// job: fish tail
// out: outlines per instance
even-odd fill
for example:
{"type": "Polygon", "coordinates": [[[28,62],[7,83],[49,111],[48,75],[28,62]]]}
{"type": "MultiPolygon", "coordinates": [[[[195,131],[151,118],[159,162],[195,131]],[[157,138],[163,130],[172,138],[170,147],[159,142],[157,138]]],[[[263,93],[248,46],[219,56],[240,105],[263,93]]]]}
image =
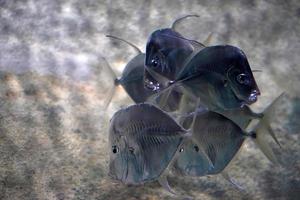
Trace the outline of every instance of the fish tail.
{"type": "Polygon", "coordinates": [[[108,107],[115,93],[116,89],[115,85],[109,92],[105,100],[104,101],[104,107],[103,105],[105,111],[108,107]]]}
{"type": "Polygon", "coordinates": [[[281,146],[274,133],[270,125],[275,115],[275,111],[278,106],[282,103],[281,101],[285,95],[283,92],[282,94],[277,97],[263,112],[263,116],[255,127],[250,133],[250,135],[254,140],[261,150],[270,161],[276,164],[280,164],[274,152],[271,147],[267,143],[266,139],[266,135],[270,135],[278,146],[281,148],[281,146]]]}
{"type": "Polygon", "coordinates": [[[113,82],[113,86],[108,93],[104,101],[104,109],[105,111],[108,107],[114,95],[116,88],[116,86],[120,84],[120,80],[117,77],[115,73],[112,69],[108,63],[105,58],[103,58],[105,62],[104,67],[107,72],[107,74],[111,79],[113,82]]]}

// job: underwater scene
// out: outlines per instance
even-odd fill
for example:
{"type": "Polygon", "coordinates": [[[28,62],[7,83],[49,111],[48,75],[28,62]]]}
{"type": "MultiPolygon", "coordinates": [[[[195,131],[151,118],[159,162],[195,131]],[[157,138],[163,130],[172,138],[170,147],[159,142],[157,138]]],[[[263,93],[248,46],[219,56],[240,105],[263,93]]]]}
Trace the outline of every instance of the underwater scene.
{"type": "Polygon", "coordinates": [[[300,189],[300,2],[296,0],[285,1],[279,0],[183,0],[61,0],[0,0],[0,199],[7,200],[119,200],[123,199],[136,200],[184,199],[207,200],[221,199],[294,200],[299,199],[300,189]]]}

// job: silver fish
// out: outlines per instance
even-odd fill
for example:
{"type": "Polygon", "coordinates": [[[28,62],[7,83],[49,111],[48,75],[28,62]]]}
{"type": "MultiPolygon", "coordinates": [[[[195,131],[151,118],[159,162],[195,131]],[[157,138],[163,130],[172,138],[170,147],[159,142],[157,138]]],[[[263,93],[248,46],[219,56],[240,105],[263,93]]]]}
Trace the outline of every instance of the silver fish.
{"type": "MultiPolygon", "coordinates": [[[[180,33],[176,31],[176,27],[178,23],[189,17],[200,17],[197,15],[187,15],[175,20],[170,28],[159,29],[155,31],[149,36],[146,47],[145,68],[145,73],[144,77],[145,81],[145,87],[151,90],[157,90],[165,87],[168,82],[174,80],[177,74],[182,70],[184,60],[195,50],[192,44],[196,42],[196,41],[185,39],[180,33]],[[157,78],[158,75],[161,78],[157,78]]],[[[196,43],[202,47],[205,46],[198,42],[196,43]]]]}
{"type": "MultiPolygon", "coordinates": [[[[238,152],[246,138],[252,138],[269,160],[275,163],[278,163],[277,159],[272,150],[265,140],[265,134],[270,134],[276,143],[280,146],[270,126],[270,123],[274,115],[274,111],[278,106],[285,95],[281,93],[261,114],[262,116],[258,124],[254,127],[252,131],[247,132],[243,129],[249,124],[249,119],[245,113],[249,112],[248,108],[243,111],[244,112],[237,113],[239,117],[244,118],[239,120],[236,117],[237,123],[222,115],[221,114],[205,110],[198,112],[193,126],[192,127],[192,132],[193,134],[191,138],[186,138],[180,148],[181,149],[180,153],[173,163],[173,170],[179,174],[189,176],[202,176],[223,173],[223,171],[229,164],[238,152]],[[211,166],[209,161],[205,158],[208,156],[213,166],[211,166]]],[[[193,115],[189,115],[186,119],[182,121],[183,127],[187,128],[191,126],[193,115]]]]}
{"type": "MultiPolygon", "coordinates": [[[[166,90],[174,89],[181,90],[186,95],[201,99],[203,105],[207,107],[210,110],[215,111],[218,109],[226,110],[239,108],[245,105],[250,105],[256,102],[257,98],[260,94],[260,92],[253,75],[246,56],[240,48],[228,45],[218,45],[204,48],[191,58],[187,58],[182,70],[174,81],[166,86],[166,90]]],[[[159,75],[156,79],[162,79],[159,75]]]]}
{"type": "MultiPolygon", "coordinates": [[[[134,102],[137,103],[145,102],[149,97],[155,93],[155,92],[148,90],[144,88],[144,66],[145,54],[140,51],[136,46],[129,42],[123,39],[119,38],[115,36],[107,35],[107,37],[108,37],[122,41],[128,44],[135,49],[138,55],[137,55],[128,62],[124,69],[120,78],[119,79],[106,61],[106,63],[105,67],[107,68],[109,72],[108,76],[112,78],[114,80],[115,86],[121,85],[134,102]]],[[[107,108],[115,92],[115,87],[111,90],[110,94],[106,95],[108,96],[105,106],[107,108]]]]}
{"type": "MultiPolygon", "coordinates": [[[[158,98],[152,101],[149,97],[153,96],[157,91],[153,91],[145,88],[144,85],[144,66],[145,54],[133,44],[121,38],[110,35],[106,35],[108,37],[122,41],[128,44],[135,49],[138,55],[131,59],[127,64],[124,69],[120,78],[117,77],[107,62],[106,63],[106,67],[111,74],[107,74],[114,80],[115,86],[120,85],[124,88],[126,92],[135,103],[151,102],[151,103],[159,106],[160,98],[158,98]]],[[[174,91],[170,95],[170,97],[167,102],[165,102],[163,106],[160,106],[160,108],[166,111],[171,112],[178,109],[179,103],[182,95],[174,91]]],[[[114,87],[111,92],[108,96],[105,106],[107,108],[115,92],[115,87],[114,87]]]]}
{"type": "Polygon", "coordinates": [[[120,181],[126,184],[139,184],[150,181],[158,180],[161,175],[168,166],[181,142],[188,132],[179,125],[175,120],[162,110],[150,104],[137,104],[121,110],[114,114],[111,120],[109,132],[110,159],[109,166],[109,174],[112,178],[120,181]]]}

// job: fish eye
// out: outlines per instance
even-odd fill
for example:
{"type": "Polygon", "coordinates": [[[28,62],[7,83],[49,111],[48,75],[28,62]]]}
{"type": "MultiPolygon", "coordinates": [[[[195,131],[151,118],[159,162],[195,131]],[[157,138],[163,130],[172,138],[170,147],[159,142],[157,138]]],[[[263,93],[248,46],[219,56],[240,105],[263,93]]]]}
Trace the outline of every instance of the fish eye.
{"type": "Polygon", "coordinates": [[[228,83],[228,80],[226,79],[223,80],[223,85],[226,87],[228,83]]]}
{"type": "Polygon", "coordinates": [[[249,84],[250,81],[248,76],[247,75],[242,73],[243,74],[238,74],[236,78],[239,83],[241,84],[245,84],[245,85],[249,84]]]}
{"type": "Polygon", "coordinates": [[[199,148],[196,144],[194,147],[194,148],[196,152],[199,152],[199,148]]]}
{"type": "Polygon", "coordinates": [[[112,147],[112,152],[115,154],[119,152],[119,148],[115,145],[113,146],[112,147]]]}
{"type": "Polygon", "coordinates": [[[151,66],[155,68],[157,68],[160,64],[160,60],[158,56],[155,56],[151,61],[151,66]]]}
{"type": "Polygon", "coordinates": [[[129,149],[128,149],[130,153],[132,153],[133,155],[134,151],[134,148],[133,147],[129,147],[129,149]]]}
{"type": "Polygon", "coordinates": [[[180,153],[184,151],[184,148],[180,148],[179,151],[180,153]]]}

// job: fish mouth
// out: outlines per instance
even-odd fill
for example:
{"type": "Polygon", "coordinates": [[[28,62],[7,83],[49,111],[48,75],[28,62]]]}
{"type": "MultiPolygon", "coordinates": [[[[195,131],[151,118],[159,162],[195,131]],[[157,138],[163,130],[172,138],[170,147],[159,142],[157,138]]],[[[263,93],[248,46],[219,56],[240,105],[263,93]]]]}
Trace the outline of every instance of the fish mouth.
{"type": "Polygon", "coordinates": [[[246,100],[247,105],[248,104],[252,104],[256,102],[257,100],[258,95],[260,95],[260,94],[259,90],[252,90],[252,91],[246,100]]]}
{"type": "Polygon", "coordinates": [[[256,102],[258,98],[259,94],[260,96],[260,91],[256,89],[255,89],[251,91],[251,93],[247,96],[240,95],[235,92],[237,91],[233,91],[234,96],[239,102],[240,100],[240,105],[242,106],[246,105],[250,105],[256,102]]]}
{"type": "Polygon", "coordinates": [[[145,75],[144,82],[144,87],[149,90],[154,91],[156,91],[160,89],[160,85],[159,83],[155,83],[147,78],[146,77],[145,75]]]}
{"type": "Polygon", "coordinates": [[[171,83],[173,82],[168,78],[152,69],[146,66],[145,70],[144,71],[144,86],[149,89],[155,91],[166,87],[169,86],[170,82],[171,83]]]}

